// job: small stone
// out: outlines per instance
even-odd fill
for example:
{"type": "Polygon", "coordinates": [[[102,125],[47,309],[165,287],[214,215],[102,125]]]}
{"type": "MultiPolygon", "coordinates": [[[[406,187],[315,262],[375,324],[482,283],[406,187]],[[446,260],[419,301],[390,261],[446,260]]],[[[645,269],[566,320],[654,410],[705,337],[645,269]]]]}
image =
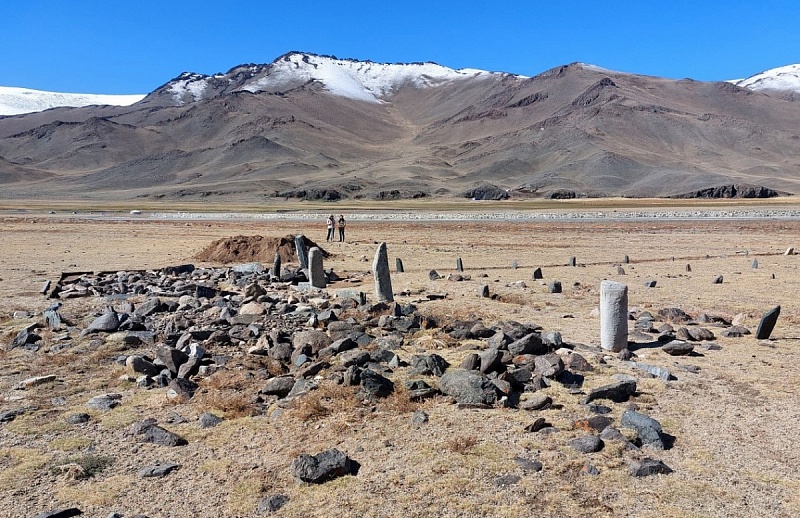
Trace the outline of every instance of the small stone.
{"type": "Polygon", "coordinates": [[[636,381],[626,380],[592,389],[587,396],[583,399],[582,404],[587,404],[592,401],[598,399],[609,399],[616,402],[623,402],[636,392],[636,381]]]}
{"type": "Polygon", "coordinates": [[[541,462],[534,460],[527,459],[522,457],[516,457],[512,460],[524,471],[529,472],[539,472],[542,470],[543,466],[541,462]]]}
{"type": "Polygon", "coordinates": [[[577,438],[570,441],[570,446],[578,452],[586,454],[600,451],[603,447],[603,442],[598,436],[587,436],[585,437],[577,438]]]}
{"type": "Polygon", "coordinates": [[[418,427],[428,422],[429,420],[429,415],[425,412],[420,410],[416,410],[412,415],[411,421],[413,425],[418,427]]]}
{"type": "Polygon", "coordinates": [[[495,479],[494,483],[495,487],[502,489],[512,486],[516,484],[521,480],[520,476],[512,474],[506,474],[495,479]]]}
{"type": "Polygon", "coordinates": [[[694,345],[690,343],[678,340],[674,340],[662,346],[662,350],[668,354],[672,356],[681,356],[690,354],[694,350],[694,345]]]}
{"type": "Polygon", "coordinates": [[[542,269],[539,267],[534,270],[532,277],[535,280],[539,280],[543,279],[543,274],[542,269]]]}
{"type": "Polygon", "coordinates": [[[582,467],[581,470],[581,474],[583,475],[592,476],[596,476],[600,474],[599,470],[593,465],[589,463],[585,463],[582,467]]]}
{"type": "Polygon", "coordinates": [[[352,460],[343,453],[337,449],[329,449],[315,456],[306,454],[301,455],[294,459],[291,465],[291,473],[294,478],[301,482],[314,483],[319,484],[335,478],[353,473],[355,467],[352,460]]]}
{"type": "Polygon", "coordinates": [[[82,511],[77,508],[65,508],[62,509],[45,512],[40,513],[34,516],[34,518],[69,518],[83,514],[82,511]]]}
{"type": "Polygon", "coordinates": [[[141,478],[160,478],[164,477],[181,466],[177,464],[166,463],[164,464],[159,464],[148,466],[139,470],[138,475],[141,478]]]}
{"type": "Polygon", "coordinates": [[[201,428],[209,428],[217,426],[218,424],[222,422],[222,419],[214,414],[209,412],[205,412],[200,415],[198,421],[201,428]]]}
{"type": "Polygon", "coordinates": [[[632,410],[628,410],[622,414],[620,422],[622,426],[636,430],[637,435],[643,446],[645,446],[660,450],[664,449],[664,443],[661,435],[662,429],[661,424],[656,420],[644,414],[632,410]]]}
{"type": "Polygon", "coordinates": [[[723,276],[721,275],[717,275],[719,276],[715,277],[712,283],[715,284],[722,284],[723,282],[723,276]]]}
{"type": "Polygon", "coordinates": [[[551,397],[543,394],[534,394],[529,397],[520,403],[519,407],[524,410],[540,410],[548,408],[552,405],[553,401],[551,397]]]}
{"type": "Polygon", "coordinates": [[[65,419],[67,423],[75,425],[87,423],[90,419],[90,415],[85,413],[77,413],[67,416],[65,419]]]}
{"type": "Polygon", "coordinates": [[[92,397],[87,403],[88,407],[99,410],[110,410],[119,405],[122,398],[122,394],[105,394],[92,397]]]}
{"type": "Polygon", "coordinates": [[[630,468],[631,475],[634,477],[642,477],[660,474],[668,474],[674,471],[661,461],[649,458],[645,458],[641,460],[631,463],[630,468]]]}
{"type": "Polygon", "coordinates": [[[562,285],[560,281],[555,280],[548,283],[548,289],[549,293],[553,294],[562,293],[562,285]]]}
{"type": "Polygon", "coordinates": [[[276,494],[261,499],[257,507],[257,511],[259,514],[272,513],[276,512],[284,506],[289,500],[288,496],[280,494],[276,494]]]}

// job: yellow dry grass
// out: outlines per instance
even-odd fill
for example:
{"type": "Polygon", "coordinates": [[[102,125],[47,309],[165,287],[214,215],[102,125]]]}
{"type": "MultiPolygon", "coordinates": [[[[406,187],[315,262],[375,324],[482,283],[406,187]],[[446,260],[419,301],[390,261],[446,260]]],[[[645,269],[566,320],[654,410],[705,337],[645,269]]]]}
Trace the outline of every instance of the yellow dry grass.
{"type": "MultiPolygon", "coordinates": [[[[675,359],[656,349],[638,349],[639,360],[670,368],[679,379],[666,385],[612,359],[585,354],[596,370],[587,376],[583,391],[608,383],[617,372],[640,376],[639,393],[632,401],[677,438],[672,450],[646,453],[676,469],[672,475],[632,479],[626,468],[635,455],[610,442],[597,454],[581,455],[568,448],[568,440],[581,434],[571,423],[589,416],[576,395],[559,384],[544,390],[558,406],[538,412],[458,409],[440,399],[414,404],[402,388],[402,381],[415,378],[400,370],[396,378],[397,393],[387,400],[363,403],[354,389],[320,380],[320,387],[278,416],[273,406],[260,416],[247,413],[260,384],[229,368],[200,383],[208,392],[182,404],[167,403],[164,389],[145,390],[118,379],[125,371],[111,362],[120,352],[117,345],[83,341],[53,353],[50,334],[41,352],[0,351],[0,390],[18,398],[5,401],[2,408],[37,407],[0,427],[1,507],[27,515],[46,509],[52,494],[60,504],[80,506],[101,517],[113,510],[159,516],[154,501],[177,516],[254,516],[259,498],[278,493],[290,496],[282,516],[739,516],[795,517],[800,509],[800,479],[794,469],[800,455],[792,440],[800,378],[791,360],[800,342],[800,282],[798,256],[781,255],[788,246],[800,246],[800,223],[791,221],[499,222],[465,221],[452,223],[350,222],[347,244],[333,243],[326,265],[341,274],[366,274],[361,289],[371,293],[369,265],[358,258],[374,254],[375,241],[387,241],[391,259],[402,257],[406,272],[392,277],[395,292],[431,317],[515,321],[540,324],[547,331],[560,331],[567,342],[597,345],[599,321],[590,314],[598,303],[598,283],[607,277],[628,283],[630,307],[654,311],[666,307],[731,316],[744,312],[752,330],[765,310],[781,303],[782,313],[772,341],[762,346],[753,338],[725,339],[712,327],[723,350],[675,359]],[[291,460],[299,453],[316,453],[335,446],[362,464],[360,473],[319,486],[297,485],[288,473],[291,460]],[[47,474],[53,451],[76,452],[91,444],[98,454],[116,456],[113,467],[89,481],[71,482],[47,474]],[[166,426],[189,440],[190,445],[169,450],[141,443],[124,433],[131,423],[151,416],[163,423],[176,413],[187,422],[166,426]],[[137,480],[135,471],[156,460],[170,460],[184,467],[158,482],[137,480]],[[108,413],[85,409],[91,396],[107,392],[123,393],[122,405],[108,413]],[[21,392],[10,388],[25,376],[56,373],[59,382],[21,392]],[[428,281],[428,270],[454,274],[456,257],[462,257],[471,281],[428,281]],[[526,434],[523,429],[539,415],[561,430],[553,435],[526,434]],[[209,409],[227,418],[216,428],[200,429],[194,418],[209,409]],[[540,461],[545,468],[539,473],[523,473],[512,460],[519,456],[540,461]],[[66,425],[65,415],[85,410],[93,417],[88,425],[66,425]],[[495,478],[511,473],[523,478],[509,489],[495,487],[495,478]],[[430,423],[412,427],[410,414],[418,408],[430,413],[430,423]],[[477,285],[487,284],[500,300],[478,299],[477,285]],[[602,472],[596,478],[579,474],[587,460],[602,472]],[[548,294],[546,281],[561,280],[564,294],[548,294]],[[632,260],[618,277],[616,265],[626,253],[632,260]],[[428,293],[447,293],[447,299],[426,302],[428,293]],[[546,279],[533,281],[533,268],[542,267],[546,279]],[[568,257],[576,255],[579,267],[567,267],[568,257]],[[646,279],[657,279],[657,288],[644,288],[646,279]],[[715,275],[724,275],[723,285],[710,284],[715,275]],[[695,374],[682,369],[684,365],[700,368],[695,374]],[[66,404],[51,402],[58,395],[66,404]]],[[[44,279],[56,280],[61,271],[157,268],[185,262],[211,241],[232,235],[304,233],[319,242],[326,230],[319,223],[279,221],[108,221],[44,215],[18,216],[0,218],[0,335],[8,339],[31,319],[10,319],[18,309],[38,314],[52,302],[37,294],[44,279]]],[[[482,342],[461,343],[433,330],[416,334],[397,353],[406,361],[413,354],[436,352],[455,365],[482,342]]],[[[541,210],[678,207],[677,202],[611,200],[537,206],[541,210]]],[[[84,316],[92,301],[65,300],[64,314],[84,316]]],[[[526,208],[521,204],[497,204],[497,210],[526,208]]],[[[612,404],[615,423],[626,406],[612,404]]],[[[735,207],[730,203],[708,203],[708,208],[735,207]]],[[[185,207],[176,210],[210,210],[210,206],[185,207]]],[[[453,201],[456,210],[475,206],[453,201]]]]}

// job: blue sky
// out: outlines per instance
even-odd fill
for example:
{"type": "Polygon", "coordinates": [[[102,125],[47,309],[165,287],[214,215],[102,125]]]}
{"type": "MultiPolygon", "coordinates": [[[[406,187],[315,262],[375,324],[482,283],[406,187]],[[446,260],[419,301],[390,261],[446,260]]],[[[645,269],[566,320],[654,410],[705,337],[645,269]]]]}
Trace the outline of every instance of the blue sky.
{"type": "Polygon", "coordinates": [[[432,61],[454,68],[466,67],[533,75],[558,65],[580,61],[622,71],[676,78],[715,80],[742,78],[776,66],[800,63],[800,1],[681,0],[659,1],[459,1],[309,1],[195,0],[191,2],[94,0],[1,0],[0,11],[0,85],[83,93],[147,93],[186,70],[208,74],[225,71],[240,63],[266,63],[291,50],[384,62],[432,61]]]}

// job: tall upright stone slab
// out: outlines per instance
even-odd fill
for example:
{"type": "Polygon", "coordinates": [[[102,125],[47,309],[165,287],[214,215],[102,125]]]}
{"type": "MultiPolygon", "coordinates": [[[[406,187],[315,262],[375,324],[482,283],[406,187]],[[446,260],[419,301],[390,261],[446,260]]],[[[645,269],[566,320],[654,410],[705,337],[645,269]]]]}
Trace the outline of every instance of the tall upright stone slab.
{"type": "Polygon", "coordinates": [[[627,285],[615,281],[603,280],[600,287],[600,335],[602,348],[614,352],[619,352],[627,347],[628,339],[628,289],[627,285]]]}
{"type": "Polygon", "coordinates": [[[387,247],[384,241],[377,248],[373,262],[372,268],[375,281],[375,289],[376,297],[378,302],[393,302],[393,295],[389,268],[387,247]]]}
{"type": "Polygon", "coordinates": [[[280,254],[276,252],[274,258],[272,269],[270,271],[270,275],[275,278],[280,278],[281,274],[281,259],[280,254]]]}
{"type": "Polygon", "coordinates": [[[404,268],[402,260],[398,257],[397,259],[396,257],[396,272],[399,273],[404,273],[404,268]]]}
{"type": "Polygon", "coordinates": [[[312,247],[309,251],[309,279],[311,286],[322,289],[326,287],[326,280],[323,263],[322,251],[317,247],[312,247]]]}
{"type": "Polygon", "coordinates": [[[569,260],[569,266],[574,267],[577,265],[576,258],[575,256],[571,256],[569,260]]]}
{"type": "Polygon", "coordinates": [[[777,322],[782,307],[779,305],[764,314],[760,322],[756,332],[756,339],[760,340],[769,338],[777,322]]]}
{"type": "Polygon", "coordinates": [[[307,252],[305,245],[305,237],[301,234],[295,235],[295,246],[300,268],[304,270],[309,268],[309,264],[307,252]]]}
{"type": "Polygon", "coordinates": [[[463,263],[461,258],[458,258],[456,264],[457,269],[459,272],[463,272],[463,263]]]}

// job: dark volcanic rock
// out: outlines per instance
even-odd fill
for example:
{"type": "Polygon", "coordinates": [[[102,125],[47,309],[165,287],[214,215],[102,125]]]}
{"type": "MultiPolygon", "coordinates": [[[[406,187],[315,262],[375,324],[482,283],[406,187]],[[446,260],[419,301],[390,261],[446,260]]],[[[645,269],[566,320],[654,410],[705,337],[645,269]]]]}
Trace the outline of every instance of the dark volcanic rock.
{"type": "Polygon", "coordinates": [[[587,396],[583,399],[582,404],[586,404],[597,399],[608,399],[617,402],[623,402],[628,400],[629,396],[633,395],[636,391],[636,382],[629,380],[602,386],[591,390],[587,396]]]}
{"type": "Polygon", "coordinates": [[[81,515],[83,514],[81,510],[77,508],[65,508],[63,509],[39,513],[33,517],[36,518],[69,518],[81,515]]]}
{"type": "Polygon", "coordinates": [[[459,404],[479,406],[490,406],[496,404],[498,397],[497,387],[486,376],[470,371],[466,371],[458,369],[452,369],[443,375],[440,381],[440,389],[443,393],[454,397],[459,404]]]}
{"type": "Polygon", "coordinates": [[[777,322],[781,310],[781,306],[777,306],[764,314],[760,322],[756,332],[756,339],[760,340],[769,338],[777,322]]]}
{"type": "Polygon", "coordinates": [[[294,459],[291,465],[291,473],[294,478],[300,482],[313,483],[323,483],[334,478],[350,474],[356,474],[355,471],[356,464],[342,452],[337,449],[330,449],[320,453],[316,456],[312,455],[303,454],[294,459]]]}
{"type": "Polygon", "coordinates": [[[647,446],[659,450],[664,449],[664,445],[661,434],[662,430],[661,424],[656,420],[648,416],[632,410],[628,410],[622,414],[620,422],[622,426],[636,430],[638,438],[641,442],[643,446],[647,446]]]}
{"type": "Polygon", "coordinates": [[[631,463],[630,468],[631,475],[634,477],[642,477],[659,474],[668,474],[674,471],[661,461],[648,458],[643,458],[645,459],[631,463]]]}

